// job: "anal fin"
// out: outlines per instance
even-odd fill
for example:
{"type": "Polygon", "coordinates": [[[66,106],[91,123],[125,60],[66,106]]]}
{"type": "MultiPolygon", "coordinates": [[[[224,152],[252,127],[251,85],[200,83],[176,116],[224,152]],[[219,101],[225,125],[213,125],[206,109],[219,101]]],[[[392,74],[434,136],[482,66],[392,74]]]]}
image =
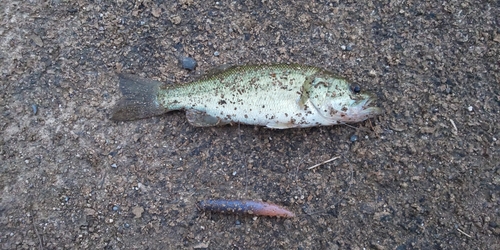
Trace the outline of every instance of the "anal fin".
{"type": "Polygon", "coordinates": [[[294,128],[298,126],[295,124],[290,122],[290,123],[275,122],[271,122],[266,125],[267,128],[278,129],[285,129],[294,128]]]}
{"type": "Polygon", "coordinates": [[[189,109],[191,110],[186,110],[186,117],[188,121],[192,126],[199,127],[205,127],[216,126],[223,125],[231,123],[230,122],[222,120],[220,118],[212,116],[202,111],[195,110],[193,109],[189,109]]]}

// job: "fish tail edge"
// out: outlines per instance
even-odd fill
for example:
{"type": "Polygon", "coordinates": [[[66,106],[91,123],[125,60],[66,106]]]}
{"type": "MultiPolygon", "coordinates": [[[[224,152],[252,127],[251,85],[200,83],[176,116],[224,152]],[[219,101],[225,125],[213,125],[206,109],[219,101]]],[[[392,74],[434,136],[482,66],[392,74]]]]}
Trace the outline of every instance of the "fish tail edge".
{"type": "Polygon", "coordinates": [[[156,81],[143,78],[133,75],[120,73],[118,75],[120,90],[122,92],[122,96],[112,110],[110,119],[116,121],[127,121],[140,119],[160,115],[170,111],[159,103],[158,98],[161,82],[156,81]]]}

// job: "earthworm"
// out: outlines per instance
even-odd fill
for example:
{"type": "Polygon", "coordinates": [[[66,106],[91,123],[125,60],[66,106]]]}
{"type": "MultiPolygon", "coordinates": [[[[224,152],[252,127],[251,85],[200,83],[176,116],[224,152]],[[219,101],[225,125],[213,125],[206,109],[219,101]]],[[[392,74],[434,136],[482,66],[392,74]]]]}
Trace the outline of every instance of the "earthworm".
{"type": "Polygon", "coordinates": [[[245,214],[265,216],[290,218],[295,217],[294,213],[280,206],[270,203],[248,200],[227,200],[220,199],[216,200],[206,200],[200,201],[199,206],[200,210],[213,212],[226,213],[245,214]]]}

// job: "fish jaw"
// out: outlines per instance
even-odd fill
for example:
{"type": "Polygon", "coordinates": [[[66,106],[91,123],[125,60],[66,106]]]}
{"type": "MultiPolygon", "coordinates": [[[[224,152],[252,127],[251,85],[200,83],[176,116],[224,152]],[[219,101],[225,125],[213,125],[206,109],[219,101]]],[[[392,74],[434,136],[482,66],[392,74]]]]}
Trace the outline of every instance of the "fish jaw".
{"type": "Polygon", "coordinates": [[[359,99],[351,104],[349,108],[345,111],[345,115],[341,117],[343,122],[348,123],[354,123],[363,121],[373,117],[382,113],[382,110],[379,108],[374,106],[370,106],[374,101],[376,99],[368,95],[363,95],[361,99],[359,99]]]}

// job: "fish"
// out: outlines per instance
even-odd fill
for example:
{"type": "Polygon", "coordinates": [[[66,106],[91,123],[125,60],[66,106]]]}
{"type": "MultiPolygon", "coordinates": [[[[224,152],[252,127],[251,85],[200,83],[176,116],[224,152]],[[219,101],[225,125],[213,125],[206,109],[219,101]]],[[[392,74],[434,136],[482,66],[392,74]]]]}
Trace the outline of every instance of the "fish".
{"type": "Polygon", "coordinates": [[[200,201],[198,206],[200,210],[205,211],[215,212],[222,213],[245,214],[276,217],[291,218],[295,217],[294,213],[280,206],[270,203],[258,201],[248,200],[230,200],[219,199],[215,200],[206,200],[200,201]]]}
{"type": "Polygon", "coordinates": [[[381,108],[371,105],[376,98],[372,94],[361,92],[358,85],[351,85],[347,80],[319,67],[296,64],[268,64],[264,65],[247,65],[227,67],[189,83],[165,85],[158,81],[143,78],[130,74],[118,74],[120,88],[122,96],[113,109],[110,119],[116,121],[128,121],[161,115],[169,111],[182,110],[186,112],[186,118],[191,125],[197,127],[206,127],[240,123],[241,124],[264,126],[275,129],[301,128],[361,122],[382,113],[381,108]]]}

